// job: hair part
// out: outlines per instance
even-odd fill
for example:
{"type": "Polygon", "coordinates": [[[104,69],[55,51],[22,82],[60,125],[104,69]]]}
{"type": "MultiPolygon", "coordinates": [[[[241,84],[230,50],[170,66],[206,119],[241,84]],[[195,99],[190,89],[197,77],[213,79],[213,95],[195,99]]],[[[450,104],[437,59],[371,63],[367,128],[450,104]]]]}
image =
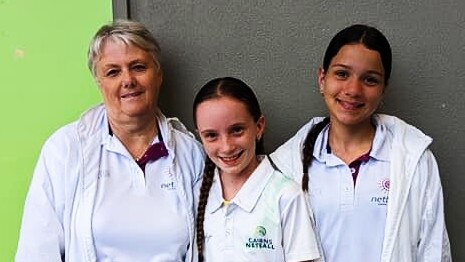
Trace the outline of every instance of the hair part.
{"type": "Polygon", "coordinates": [[[158,42],[152,34],[142,23],[129,20],[116,20],[108,24],[102,26],[96,33],[89,44],[88,55],[88,66],[93,76],[96,77],[96,64],[100,57],[103,49],[106,43],[111,41],[112,42],[123,43],[128,46],[132,45],[150,53],[153,57],[155,64],[160,68],[161,68],[159,60],[161,50],[158,42]]]}
{"type": "Polygon", "coordinates": [[[326,73],[332,60],[343,46],[354,44],[362,44],[368,49],[376,51],[379,53],[384,70],[384,84],[388,86],[392,65],[392,51],[389,43],[386,37],[377,29],[368,25],[356,24],[345,28],[337,33],[331,40],[326,50],[323,60],[323,69],[326,73]]]}

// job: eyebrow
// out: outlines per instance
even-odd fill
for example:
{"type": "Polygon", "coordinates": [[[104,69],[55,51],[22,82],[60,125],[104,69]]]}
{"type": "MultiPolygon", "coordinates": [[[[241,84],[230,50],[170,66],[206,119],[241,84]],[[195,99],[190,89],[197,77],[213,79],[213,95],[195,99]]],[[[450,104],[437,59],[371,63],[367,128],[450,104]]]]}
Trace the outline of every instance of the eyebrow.
{"type": "MultiPolygon", "coordinates": [[[[142,64],[147,64],[147,61],[145,61],[140,59],[137,59],[133,60],[129,62],[129,66],[133,66],[132,65],[141,63],[142,64]]],[[[110,62],[106,64],[103,64],[104,67],[119,67],[121,66],[117,63],[110,62]]]]}
{"type": "MultiPolygon", "coordinates": [[[[330,66],[331,68],[336,67],[342,67],[346,69],[351,69],[351,67],[344,64],[334,64],[330,66]]],[[[371,74],[375,74],[381,76],[382,78],[383,74],[382,73],[376,70],[368,70],[367,73],[371,74]]]]}
{"type": "Polygon", "coordinates": [[[211,133],[215,133],[217,132],[212,129],[205,129],[207,130],[203,130],[199,131],[200,134],[211,133]]]}

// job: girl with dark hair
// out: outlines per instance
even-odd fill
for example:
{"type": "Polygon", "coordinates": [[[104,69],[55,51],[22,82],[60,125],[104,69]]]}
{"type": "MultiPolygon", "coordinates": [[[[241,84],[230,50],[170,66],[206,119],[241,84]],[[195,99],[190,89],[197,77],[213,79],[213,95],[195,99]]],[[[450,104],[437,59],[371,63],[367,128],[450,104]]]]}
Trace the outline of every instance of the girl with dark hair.
{"type": "Polygon", "coordinates": [[[317,232],[320,238],[325,259],[332,262],[346,261],[451,261],[450,248],[444,220],[443,196],[437,164],[429,148],[432,139],[414,127],[395,117],[375,113],[382,99],[390,76],[392,56],[389,43],[383,34],[375,28],[364,25],[353,25],[338,32],[327,47],[322,66],[318,72],[319,88],[329,112],[329,117],[312,119],[292,138],[276,150],[271,156],[279,168],[302,183],[303,190],[309,193],[317,232]]]}
{"type": "Polygon", "coordinates": [[[269,159],[263,156],[262,140],[265,126],[265,120],[256,97],[252,90],[243,82],[233,77],[213,79],[200,89],[194,101],[194,121],[208,157],[205,164],[204,175],[200,191],[197,219],[197,246],[199,261],[282,261],[308,261],[319,257],[318,247],[313,230],[308,203],[298,184],[280,173],[269,159]]]}

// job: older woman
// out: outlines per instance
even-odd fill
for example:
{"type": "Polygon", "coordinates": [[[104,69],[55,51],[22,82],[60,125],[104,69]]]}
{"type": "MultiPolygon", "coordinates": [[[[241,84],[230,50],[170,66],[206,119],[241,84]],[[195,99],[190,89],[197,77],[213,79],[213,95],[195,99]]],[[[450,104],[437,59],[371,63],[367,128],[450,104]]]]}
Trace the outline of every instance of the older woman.
{"type": "Polygon", "coordinates": [[[126,21],[116,21],[99,29],[90,45],[88,63],[101,92],[104,103],[85,112],[80,119],[60,129],[51,136],[44,145],[35,170],[26,201],[16,261],[190,261],[192,257],[192,247],[194,228],[194,210],[192,189],[202,174],[204,158],[200,145],[177,119],[168,119],[158,110],[157,101],[162,79],[162,72],[159,61],[160,47],[152,35],[141,23],[126,21]]]}

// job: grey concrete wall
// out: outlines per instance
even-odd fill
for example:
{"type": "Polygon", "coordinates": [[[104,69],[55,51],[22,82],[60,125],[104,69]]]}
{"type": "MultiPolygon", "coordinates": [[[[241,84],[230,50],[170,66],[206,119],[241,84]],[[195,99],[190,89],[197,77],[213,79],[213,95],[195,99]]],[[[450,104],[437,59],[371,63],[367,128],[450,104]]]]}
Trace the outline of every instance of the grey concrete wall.
{"type": "Polygon", "coordinates": [[[242,79],[255,89],[261,101],[267,120],[266,143],[270,151],[288,138],[312,116],[325,114],[325,109],[316,84],[316,72],[330,38],[339,30],[352,23],[366,23],[378,27],[389,39],[393,49],[393,70],[390,85],[381,111],[398,116],[418,127],[435,139],[432,148],[438,160],[445,194],[447,222],[455,261],[465,261],[465,225],[465,178],[463,174],[465,167],[465,105],[465,0],[434,0],[391,1],[369,0],[335,1],[271,0],[244,1],[218,0],[145,0],[129,1],[113,0],[120,3],[116,17],[127,16],[146,24],[160,40],[163,51],[163,62],[165,78],[161,99],[161,106],[168,115],[176,115],[192,129],[191,108],[194,94],[209,79],[220,76],[235,76],[242,79]]]}

